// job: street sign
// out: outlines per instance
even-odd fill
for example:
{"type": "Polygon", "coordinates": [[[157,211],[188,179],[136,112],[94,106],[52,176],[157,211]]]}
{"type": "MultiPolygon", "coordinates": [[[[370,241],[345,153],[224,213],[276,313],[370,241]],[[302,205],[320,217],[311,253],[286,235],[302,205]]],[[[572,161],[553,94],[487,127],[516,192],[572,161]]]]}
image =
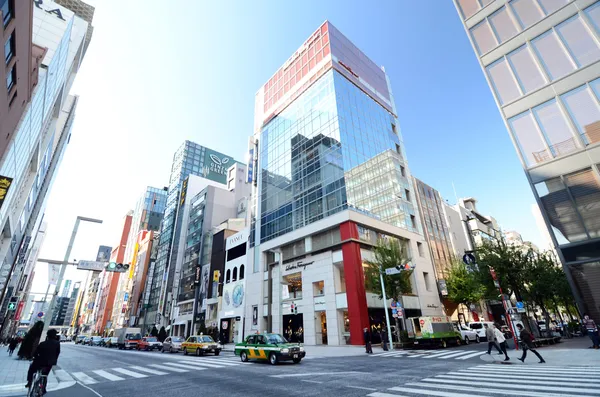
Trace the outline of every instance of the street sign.
{"type": "Polygon", "coordinates": [[[77,269],[80,270],[85,270],[101,272],[105,267],[106,266],[106,262],[94,261],[82,260],[77,263],[77,269]]]}
{"type": "Polygon", "coordinates": [[[526,309],[524,307],[524,303],[520,301],[518,301],[517,303],[516,301],[516,306],[517,312],[522,313],[526,312],[526,309]]]}
{"type": "Polygon", "coordinates": [[[38,312],[37,315],[38,318],[42,318],[44,315],[44,313],[42,312],[38,312]]]}
{"type": "Polygon", "coordinates": [[[385,271],[386,275],[393,275],[401,273],[401,270],[396,268],[386,268],[385,271]]]}
{"type": "Polygon", "coordinates": [[[465,253],[462,258],[464,263],[467,265],[471,265],[476,263],[476,261],[475,256],[471,253],[465,253]]]}
{"type": "Polygon", "coordinates": [[[11,311],[17,310],[16,309],[16,303],[10,302],[9,302],[8,306],[8,310],[11,311]]]}

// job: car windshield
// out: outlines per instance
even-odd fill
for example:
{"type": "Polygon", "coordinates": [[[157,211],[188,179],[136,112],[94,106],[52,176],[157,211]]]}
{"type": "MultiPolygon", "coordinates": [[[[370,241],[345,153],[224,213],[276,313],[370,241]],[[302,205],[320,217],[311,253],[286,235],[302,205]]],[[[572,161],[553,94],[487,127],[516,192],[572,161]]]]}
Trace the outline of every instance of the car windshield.
{"type": "Polygon", "coordinates": [[[201,336],[200,338],[202,342],[205,342],[210,343],[215,341],[211,338],[213,337],[207,336],[201,336]]]}
{"type": "Polygon", "coordinates": [[[91,338],[94,340],[98,340],[103,339],[99,336],[95,336],[91,338]]]}
{"type": "Polygon", "coordinates": [[[131,333],[133,334],[128,334],[126,337],[126,339],[133,340],[140,340],[141,338],[141,334],[139,333],[131,333]]]}
{"type": "Polygon", "coordinates": [[[288,343],[288,341],[282,336],[278,334],[272,334],[267,336],[269,345],[270,344],[275,344],[288,343]]]}
{"type": "Polygon", "coordinates": [[[180,343],[178,342],[183,342],[183,338],[179,337],[174,337],[170,340],[173,342],[180,343]]]}
{"type": "Polygon", "coordinates": [[[480,329],[484,326],[480,323],[473,323],[469,324],[469,326],[471,329],[480,329]]]}
{"type": "Polygon", "coordinates": [[[146,338],[146,341],[149,342],[157,342],[157,339],[155,338],[146,338]]]}

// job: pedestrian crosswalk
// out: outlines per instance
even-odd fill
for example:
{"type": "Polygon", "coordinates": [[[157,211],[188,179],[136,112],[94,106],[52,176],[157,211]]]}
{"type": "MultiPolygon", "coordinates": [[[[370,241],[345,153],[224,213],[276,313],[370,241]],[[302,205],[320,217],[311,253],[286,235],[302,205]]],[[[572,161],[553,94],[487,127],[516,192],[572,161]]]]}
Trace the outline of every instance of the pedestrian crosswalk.
{"type": "Polygon", "coordinates": [[[205,357],[183,358],[180,360],[171,360],[155,364],[137,365],[91,370],[83,372],[68,372],[60,369],[62,378],[68,377],[81,383],[86,385],[90,385],[108,381],[113,382],[131,379],[145,378],[151,376],[157,376],[215,369],[226,369],[241,365],[250,364],[241,362],[238,357],[223,357],[213,358],[205,357]]]}
{"type": "Polygon", "coordinates": [[[485,351],[465,350],[455,351],[457,350],[446,350],[442,351],[430,350],[432,351],[424,350],[415,351],[407,350],[396,351],[372,354],[370,357],[390,358],[412,358],[435,359],[443,359],[441,360],[449,359],[466,360],[472,358],[478,357],[486,353],[485,351]]]}
{"type": "Polygon", "coordinates": [[[456,397],[480,397],[504,395],[510,396],[547,397],[598,397],[600,393],[600,367],[567,367],[539,365],[541,366],[522,365],[508,366],[497,364],[488,364],[449,372],[425,378],[415,382],[408,382],[402,385],[390,388],[384,391],[367,394],[368,397],[403,397],[408,395],[421,396],[456,397]]]}

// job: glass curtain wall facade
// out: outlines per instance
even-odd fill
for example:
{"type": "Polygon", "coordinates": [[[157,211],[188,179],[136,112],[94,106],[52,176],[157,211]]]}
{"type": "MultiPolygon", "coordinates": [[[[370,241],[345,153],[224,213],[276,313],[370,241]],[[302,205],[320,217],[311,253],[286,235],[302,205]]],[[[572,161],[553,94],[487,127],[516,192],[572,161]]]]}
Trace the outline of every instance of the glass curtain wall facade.
{"type": "Polygon", "coordinates": [[[600,210],[596,204],[600,201],[600,36],[600,2],[593,0],[519,0],[503,1],[455,0],[457,8],[508,129],[554,243],[570,280],[580,311],[589,313],[596,318],[600,318],[600,210]]]}

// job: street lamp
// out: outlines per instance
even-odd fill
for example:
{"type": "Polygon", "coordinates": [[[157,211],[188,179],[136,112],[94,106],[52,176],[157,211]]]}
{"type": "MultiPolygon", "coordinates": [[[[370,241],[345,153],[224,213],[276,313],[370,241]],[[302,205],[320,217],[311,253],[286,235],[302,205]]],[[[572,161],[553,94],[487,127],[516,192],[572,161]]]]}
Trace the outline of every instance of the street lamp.
{"type": "MultiPolygon", "coordinates": [[[[77,234],[80,222],[83,221],[93,223],[102,223],[102,220],[92,218],[77,216],[76,220],[67,249],[65,254],[64,259],[61,263],[61,268],[55,289],[54,293],[47,311],[50,317],[50,320],[56,303],[56,299],[60,291],[60,288],[63,280],[67,265],[70,264],[69,259],[74,244],[75,238],[77,234]]],[[[50,322],[47,318],[44,322],[44,333],[49,328],[50,322]]],[[[51,262],[57,262],[56,260],[51,262]]]]}

